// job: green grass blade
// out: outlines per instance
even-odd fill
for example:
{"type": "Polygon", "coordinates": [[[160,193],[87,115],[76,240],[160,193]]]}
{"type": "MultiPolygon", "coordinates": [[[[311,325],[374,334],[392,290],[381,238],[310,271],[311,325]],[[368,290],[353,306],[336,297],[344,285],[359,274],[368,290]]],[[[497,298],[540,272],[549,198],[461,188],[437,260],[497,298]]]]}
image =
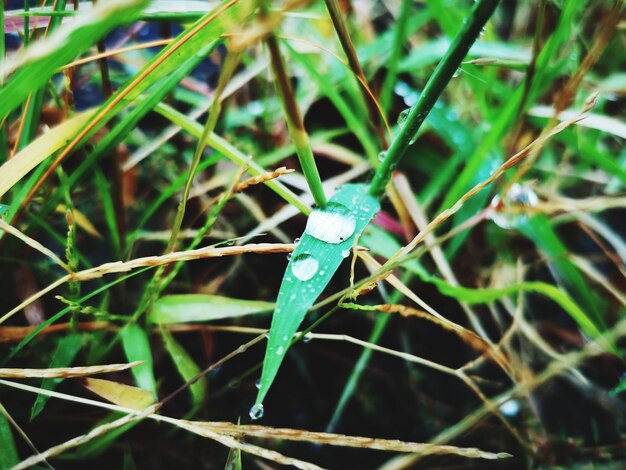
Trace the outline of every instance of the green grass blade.
{"type": "Polygon", "coordinates": [[[3,195],[25,176],[29,172],[44,161],[56,151],[63,147],[93,115],[94,110],[81,113],[53,128],[48,132],[44,134],[34,141],[20,152],[13,158],[4,163],[0,169],[0,197],[3,195]]]}
{"type": "MultiPolygon", "coordinates": [[[[248,166],[250,174],[257,175],[264,173],[266,170],[255,162],[224,139],[211,132],[207,140],[208,145],[219,152],[241,167],[248,166]]],[[[155,109],[160,114],[182,128],[193,136],[199,138],[202,134],[202,125],[187,116],[164,104],[160,103],[155,109]]],[[[298,196],[278,181],[270,180],[263,183],[286,201],[296,207],[303,213],[309,215],[310,209],[306,204],[302,202],[298,196]]]]}
{"type": "Polygon", "coordinates": [[[414,140],[415,135],[447,85],[454,75],[468,51],[493,13],[499,1],[495,0],[479,0],[475,5],[446,53],[429,79],[419,100],[410,110],[403,126],[391,144],[371,183],[370,193],[378,198],[383,194],[394,170],[398,163],[403,157],[414,140]]]}
{"type": "Polygon", "coordinates": [[[242,464],[241,449],[231,448],[228,455],[224,470],[242,470],[242,464]]]}
{"type": "Polygon", "coordinates": [[[154,304],[148,320],[158,324],[167,324],[184,323],[198,321],[209,321],[227,318],[234,318],[246,315],[269,312],[273,310],[275,304],[269,302],[245,300],[214,295],[196,294],[166,295],[158,299],[154,304]]]}
{"type": "Polygon", "coordinates": [[[5,118],[25,100],[29,94],[43,86],[52,76],[58,68],[66,64],[82,53],[114,27],[133,20],[149,2],[148,0],[111,0],[104,2],[100,2],[92,9],[81,15],[74,21],[60,28],[43,41],[38,41],[25,49],[11,60],[7,60],[0,68],[0,76],[5,80],[12,75],[0,92],[0,120],[5,118]]]}
{"type": "Polygon", "coordinates": [[[556,234],[547,216],[540,214],[519,223],[518,228],[521,233],[534,242],[547,261],[548,265],[559,283],[563,285],[578,301],[590,315],[599,330],[606,330],[606,323],[600,312],[603,311],[600,300],[589,287],[588,283],[576,267],[568,258],[568,250],[556,234]]]}
{"type": "Polygon", "coordinates": [[[6,411],[1,403],[0,405],[0,430],[0,470],[13,468],[20,461],[15,444],[10,423],[5,414],[6,411]]]}
{"type": "MultiPolygon", "coordinates": [[[[561,306],[577,323],[585,333],[592,337],[597,337],[600,333],[602,323],[598,323],[593,317],[589,315],[566,293],[549,284],[535,281],[524,282],[500,288],[478,288],[478,289],[452,285],[442,279],[428,273],[419,263],[417,259],[409,259],[402,262],[402,266],[417,276],[421,281],[435,285],[442,294],[470,304],[489,303],[507,296],[516,294],[520,292],[532,292],[546,296],[561,306]]],[[[373,254],[377,254],[387,258],[392,256],[402,247],[395,239],[381,229],[373,228],[364,234],[360,240],[363,245],[371,249],[373,254]]]]}
{"type": "Polygon", "coordinates": [[[378,162],[377,158],[378,154],[377,148],[371,137],[370,132],[367,127],[366,123],[345,99],[337,89],[332,86],[328,86],[328,77],[318,70],[318,67],[311,58],[304,54],[299,53],[287,43],[285,44],[291,58],[294,59],[303,66],[311,79],[318,85],[320,94],[324,95],[329,99],[339,112],[344,119],[348,128],[356,135],[370,161],[377,164],[378,162]]]}
{"type": "MultiPolygon", "coordinates": [[[[50,363],[50,368],[69,367],[73,361],[80,349],[82,344],[82,336],[73,334],[61,339],[58,343],[50,363]]],[[[30,419],[33,420],[43,409],[50,396],[41,394],[37,396],[31,411],[30,419]]],[[[43,379],[41,387],[46,390],[53,390],[65,379],[43,379]]]]}
{"type": "MultiPolygon", "coordinates": [[[[161,328],[161,333],[166,348],[179,373],[185,382],[189,381],[198,376],[201,371],[198,366],[187,352],[174,338],[165,328],[161,328]]],[[[189,386],[194,406],[200,406],[206,397],[208,388],[206,377],[202,377],[198,380],[189,386]]]]}
{"type": "Polygon", "coordinates": [[[271,386],[288,349],[294,334],[308,311],[327,285],[343,260],[348,256],[356,237],[360,235],[379,208],[379,202],[367,193],[367,186],[362,184],[349,184],[340,188],[323,210],[315,210],[310,216],[304,233],[289,262],[280,288],[274,313],[264,361],[260,386],[255,406],[250,415],[257,418],[263,401],[271,386]]]}
{"type": "Polygon", "coordinates": [[[153,358],[148,336],[145,330],[136,324],[132,323],[125,326],[120,333],[124,351],[129,362],[136,361],[144,361],[144,363],[131,369],[136,382],[137,386],[152,393],[157,398],[156,382],[153,369],[153,358]]]}
{"type": "MultiPolygon", "coordinates": [[[[508,99],[506,105],[500,109],[490,131],[482,138],[472,154],[468,159],[464,169],[447,192],[439,211],[449,207],[463,194],[471,187],[474,176],[481,167],[488,168],[496,163],[500,163],[499,159],[495,162],[491,161],[496,154],[492,150],[501,148],[501,143],[506,133],[511,129],[522,102],[524,85],[520,84],[508,99]]],[[[527,105],[531,104],[536,97],[547,88],[558,73],[558,69],[550,64],[557,62],[557,54],[567,41],[571,40],[571,31],[574,26],[581,23],[578,18],[587,2],[576,0],[568,0],[563,8],[558,24],[547,43],[540,53],[537,59],[537,72],[531,88],[527,105]]]]}

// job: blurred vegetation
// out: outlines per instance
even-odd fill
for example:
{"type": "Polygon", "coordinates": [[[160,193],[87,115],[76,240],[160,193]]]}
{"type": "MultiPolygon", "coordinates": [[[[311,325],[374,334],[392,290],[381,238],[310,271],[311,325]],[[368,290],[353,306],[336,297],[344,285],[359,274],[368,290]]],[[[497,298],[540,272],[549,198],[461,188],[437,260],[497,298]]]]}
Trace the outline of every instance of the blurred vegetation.
{"type": "Polygon", "coordinates": [[[624,461],[626,367],[623,360],[626,330],[626,146],[626,8],[622,0],[435,0],[284,2],[177,0],[9,0],[2,3],[0,58],[0,468],[276,468],[281,464],[304,468],[620,468],[624,461]],[[268,328],[281,311],[288,326],[268,328]],[[338,201],[353,212],[339,213],[338,201]]]}

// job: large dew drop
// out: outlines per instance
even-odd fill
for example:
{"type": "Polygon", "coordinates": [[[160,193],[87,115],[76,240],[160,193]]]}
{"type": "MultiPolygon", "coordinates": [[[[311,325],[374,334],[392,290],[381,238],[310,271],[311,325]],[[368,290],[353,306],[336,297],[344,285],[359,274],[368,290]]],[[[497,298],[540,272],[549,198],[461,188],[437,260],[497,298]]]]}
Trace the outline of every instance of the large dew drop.
{"type": "Polygon", "coordinates": [[[316,239],[333,244],[338,244],[346,240],[353,235],[356,225],[354,217],[349,209],[341,204],[331,202],[325,208],[314,210],[309,217],[306,227],[305,232],[316,239]]]}
{"type": "Polygon", "coordinates": [[[263,404],[259,403],[258,403],[254,405],[250,408],[249,415],[252,420],[257,420],[263,417],[264,413],[264,409],[263,404]]]}
{"type": "Polygon", "coordinates": [[[408,109],[403,110],[399,115],[397,119],[397,123],[399,127],[403,127],[410,113],[411,109],[412,108],[408,108],[408,109]]]}
{"type": "Polygon", "coordinates": [[[307,281],[313,277],[317,272],[319,267],[319,263],[317,259],[308,253],[304,253],[297,256],[292,260],[291,265],[291,270],[294,276],[301,281],[307,281]]]}
{"type": "Polygon", "coordinates": [[[500,227],[506,229],[514,229],[520,224],[526,221],[534,206],[538,205],[538,198],[536,194],[530,187],[520,185],[515,182],[506,193],[503,201],[499,195],[494,197],[491,203],[492,211],[490,217],[493,222],[500,227]]]}

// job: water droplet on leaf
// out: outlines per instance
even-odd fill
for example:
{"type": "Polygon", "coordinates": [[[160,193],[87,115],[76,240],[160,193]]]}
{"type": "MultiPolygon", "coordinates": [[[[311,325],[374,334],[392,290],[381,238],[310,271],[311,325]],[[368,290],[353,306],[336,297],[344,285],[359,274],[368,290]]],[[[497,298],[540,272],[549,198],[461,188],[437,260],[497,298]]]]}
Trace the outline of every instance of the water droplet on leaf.
{"type": "Polygon", "coordinates": [[[261,379],[258,379],[255,383],[255,387],[258,389],[262,388],[261,387],[261,379]]]}
{"type": "Polygon", "coordinates": [[[462,70],[460,66],[454,73],[453,76],[453,78],[455,78],[459,77],[462,72],[462,70]]]}
{"type": "Polygon", "coordinates": [[[385,151],[381,151],[378,155],[378,160],[381,162],[383,162],[387,154],[387,152],[385,151]]]}
{"type": "Polygon", "coordinates": [[[407,108],[400,113],[397,119],[397,123],[399,127],[403,127],[410,113],[411,109],[412,108],[407,108]]]}
{"type": "Polygon", "coordinates": [[[313,277],[317,272],[319,267],[319,263],[316,258],[306,252],[295,257],[291,263],[291,270],[294,276],[301,281],[307,281],[313,277]]]}
{"type": "Polygon", "coordinates": [[[341,254],[343,258],[346,258],[350,256],[350,249],[345,249],[347,250],[343,250],[341,254]]]}
{"type": "Polygon", "coordinates": [[[305,232],[317,239],[327,243],[336,244],[343,242],[353,235],[356,225],[354,218],[349,209],[341,204],[331,202],[324,209],[317,209],[312,212],[307,222],[305,232]]]}
{"type": "Polygon", "coordinates": [[[535,192],[529,187],[515,183],[509,189],[502,200],[500,195],[496,195],[492,200],[491,205],[492,211],[490,217],[493,222],[500,227],[506,229],[513,229],[527,220],[532,208],[538,204],[538,198],[535,192]]]}
{"type": "Polygon", "coordinates": [[[257,403],[250,408],[249,415],[252,420],[257,420],[263,417],[264,413],[264,408],[262,404],[261,403],[257,403]]]}

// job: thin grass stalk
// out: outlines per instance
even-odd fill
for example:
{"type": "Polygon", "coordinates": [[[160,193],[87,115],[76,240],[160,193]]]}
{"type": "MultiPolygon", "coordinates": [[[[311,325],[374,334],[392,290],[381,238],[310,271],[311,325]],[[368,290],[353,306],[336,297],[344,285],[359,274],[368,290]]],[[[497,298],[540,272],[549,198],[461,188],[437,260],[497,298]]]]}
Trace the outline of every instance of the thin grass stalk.
{"type": "Polygon", "coordinates": [[[518,110],[518,112],[509,143],[508,154],[513,153],[519,139],[522,130],[523,124],[522,120],[534,76],[535,76],[537,59],[539,55],[541,43],[541,38],[543,30],[543,23],[547,4],[547,0],[541,0],[537,17],[537,23],[533,40],[532,57],[527,69],[524,81],[524,86],[523,93],[518,110]]]}
{"type": "Polygon", "coordinates": [[[390,107],[393,89],[397,75],[398,64],[402,49],[406,40],[408,20],[412,3],[412,0],[402,0],[394,34],[391,55],[387,63],[387,73],[380,94],[380,104],[382,109],[387,113],[390,107]]]}
{"type": "Polygon", "coordinates": [[[427,83],[416,105],[412,107],[404,125],[393,141],[374,177],[370,186],[370,194],[380,198],[384,193],[387,184],[390,180],[394,169],[405,154],[408,148],[412,144],[414,137],[432,108],[457,70],[470,48],[476,40],[498,4],[500,0],[479,0],[474,6],[459,32],[427,83]]]}
{"type": "Polygon", "coordinates": [[[308,135],[287,74],[285,65],[275,36],[271,32],[266,38],[272,69],[275,79],[275,85],[284,109],[288,129],[294,144],[303,173],[315,202],[318,207],[325,207],[327,203],[321,180],[312,151],[308,135]]]}
{"type": "MultiPolygon", "coordinates": [[[[171,253],[174,249],[181,229],[192,184],[202,156],[210,136],[216,125],[221,109],[220,97],[236,68],[239,63],[241,53],[228,53],[226,57],[210,109],[205,126],[197,144],[178,208],[173,225],[169,241],[164,253],[165,254],[171,253]]],[[[160,290],[159,287],[166,267],[159,267],[156,271],[150,283],[146,289],[142,300],[132,317],[134,321],[144,312],[150,310],[153,301],[160,290]]]]}
{"type": "Polygon", "coordinates": [[[366,86],[368,82],[363,71],[341,11],[336,0],[325,0],[328,11],[343,50],[346,55],[350,68],[354,74],[358,77],[359,87],[362,93],[365,104],[368,110],[370,121],[378,133],[381,142],[384,148],[388,147],[384,129],[381,125],[381,121],[377,106],[366,86]]]}

